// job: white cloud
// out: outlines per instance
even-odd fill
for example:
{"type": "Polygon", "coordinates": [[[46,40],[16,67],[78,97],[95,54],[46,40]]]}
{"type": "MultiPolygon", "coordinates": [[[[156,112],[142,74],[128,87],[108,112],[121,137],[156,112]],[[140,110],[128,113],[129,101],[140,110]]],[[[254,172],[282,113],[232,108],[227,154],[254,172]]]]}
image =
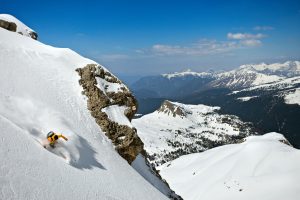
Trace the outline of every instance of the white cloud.
{"type": "Polygon", "coordinates": [[[259,46],[263,43],[259,40],[255,39],[251,39],[247,40],[241,40],[240,43],[241,45],[249,47],[254,47],[259,46]]]}
{"type": "Polygon", "coordinates": [[[232,41],[220,41],[203,39],[189,46],[171,45],[157,44],[153,45],[150,51],[155,54],[158,55],[203,55],[216,54],[230,51],[239,47],[239,43],[232,41]]]}
{"type": "Polygon", "coordinates": [[[227,38],[232,40],[221,41],[208,39],[203,39],[189,45],[183,45],[159,44],[155,44],[149,48],[143,49],[138,49],[134,51],[135,55],[123,54],[115,54],[101,55],[99,58],[103,60],[108,61],[126,60],[136,58],[146,58],[160,56],[197,56],[214,55],[219,54],[228,55],[234,51],[234,50],[241,49],[257,47],[262,45],[261,38],[266,37],[266,36],[260,33],[256,34],[242,33],[228,33],[227,38]]]}
{"type": "Polygon", "coordinates": [[[263,31],[272,30],[275,28],[271,26],[255,26],[253,29],[257,31],[263,31]]]}
{"type": "Polygon", "coordinates": [[[204,39],[197,42],[191,45],[187,46],[174,45],[160,44],[154,44],[150,50],[138,50],[138,52],[142,52],[145,54],[152,54],[161,56],[166,55],[164,56],[173,55],[195,55],[199,56],[204,55],[211,55],[232,52],[233,50],[252,47],[257,47],[262,45],[261,41],[254,38],[260,38],[264,36],[258,35],[254,36],[256,37],[243,37],[248,39],[239,39],[239,41],[221,41],[204,39]]]}
{"type": "Polygon", "coordinates": [[[228,33],[227,36],[228,39],[238,40],[253,39],[260,39],[266,37],[266,35],[260,33],[256,34],[244,33],[228,33]]]}

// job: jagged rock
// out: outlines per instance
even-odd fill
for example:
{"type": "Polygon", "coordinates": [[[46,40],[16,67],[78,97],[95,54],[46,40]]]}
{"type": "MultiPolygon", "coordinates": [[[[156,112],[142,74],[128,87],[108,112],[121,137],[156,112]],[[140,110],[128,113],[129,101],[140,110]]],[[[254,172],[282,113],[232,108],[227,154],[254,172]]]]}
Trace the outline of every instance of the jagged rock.
{"type": "Polygon", "coordinates": [[[101,111],[104,108],[113,105],[126,106],[127,108],[125,111],[124,115],[128,117],[129,120],[131,120],[136,112],[137,108],[137,102],[129,90],[123,87],[121,92],[113,92],[101,91],[97,86],[97,82],[96,77],[103,79],[111,83],[121,83],[121,81],[119,80],[110,73],[106,71],[100,66],[93,64],[89,64],[82,68],[75,69],[81,78],[80,78],[79,82],[85,92],[82,93],[88,97],[87,103],[87,107],[90,111],[96,122],[101,128],[116,147],[116,149],[121,156],[128,161],[129,164],[134,160],[139,153],[144,153],[143,147],[143,143],[138,136],[135,128],[132,128],[125,125],[121,125],[115,122],[110,120],[105,112],[101,111]]]}
{"type": "Polygon", "coordinates": [[[180,107],[175,105],[169,101],[167,100],[165,100],[162,104],[160,108],[159,107],[158,112],[163,112],[167,114],[172,114],[174,118],[176,116],[180,116],[182,117],[186,116],[186,114],[180,107]]]}
{"type": "Polygon", "coordinates": [[[14,22],[10,22],[5,20],[0,19],[0,27],[1,27],[10,31],[16,32],[17,28],[17,26],[14,22]]]}
{"type": "Polygon", "coordinates": [[[282,139],[278,141],[289,146],[293,147],[289,142],[287,139],[282,139]]]}
{"type": "Polygon", "coordinates": [[[38,36],[39,35],[35,32],[30,32],[29,34],[32,39],[37,40],[38,36]]]}

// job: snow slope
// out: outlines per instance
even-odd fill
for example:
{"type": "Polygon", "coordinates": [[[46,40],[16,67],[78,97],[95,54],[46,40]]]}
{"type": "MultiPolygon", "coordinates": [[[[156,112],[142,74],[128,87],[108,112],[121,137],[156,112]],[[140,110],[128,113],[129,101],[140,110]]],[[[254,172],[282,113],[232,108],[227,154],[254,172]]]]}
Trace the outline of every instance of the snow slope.
{"type": "MultiPolygon", "coordinates": [[[[300,82],[300,76],[295,76],[295,77],[283,79],[283,80],[273,83],[262,84],[260,85],[255,86],[240,90],[233,91],[231,94],[245,93],[246,92],[253,93],[255,92],[259,94],[264,95],[267,91],[272,92],[273,90],[273,95],[275,95],[280,96],[284,98],[286,104],[296,104],[300,105],[300,88],[299,90],[300,82]]],[[[258,95],[259,96],[245,97],[241,97],[237,99],[242,100],[251,100],[246,98],[256,98],[260,96],[258,95]]]]}
{"type": "Polygon", "coordinates": [[[147,182],[118,155],[111,143],[101,131],[90,114],[86,107],[86,99],[81,93],[82,89],[78,83],[79,77],[75,69],[94,62],[79,55],[69,49],[55,48],[15,33],[0,28],[0,133],[0,199],[119,199],[165,199],[165,197],[147,182]],[[48,148],[44,149],[41,144],[50,130],[62,133],[70,139],[66,142],[61,140],[55,149],[48,148]]]}
{"type": "Polygon", "coordinates": [[[277,133],[269,133],[262,136],[249,136],[246,141],[240,144],[227,145],[219,147],[200,153],[183,156],[171,162],[165,164],[159,168],[161,176],[166,179],[172,189],[174,190],[186,200],[245,200],[261,199],[262,200],[283,200],[281,199],[295,200],[299,199],[300,191],[299,178],[300,180],[300,151],[282,142],[285,141],[284,137],[277,133]]]}

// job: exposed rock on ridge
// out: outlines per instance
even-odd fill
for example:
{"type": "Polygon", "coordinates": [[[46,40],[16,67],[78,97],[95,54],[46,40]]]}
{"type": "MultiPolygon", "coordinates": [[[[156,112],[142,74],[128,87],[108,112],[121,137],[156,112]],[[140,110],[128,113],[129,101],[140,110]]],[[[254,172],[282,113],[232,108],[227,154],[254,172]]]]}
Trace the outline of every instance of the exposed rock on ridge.
{"type": "Polygon", "coordinates": [[[16,32],[17,28],[17,25],[15,23],[0,19],[0,27],[1,27],[10,31],[16,32]]]}
{"type": "Polygon", "coordinates": [[[167,100],[165,100],[162,104],[160,108],[159,107],[158,112],[162,112],[167,114],[170,115],[170,114],[174,117],[179,116],[183,117],[187,115],[186,114],[185,112],[181,107],[177,106],[171,102],[167,100]]]}
{"type": "Polygon", "coordinates": [[[119,154],[131,164],[138,154],[142,152],[143,154],[143,143],[137,135],[135,127],[134,129],[126,125],[121,125],[109,119],[108,115],[101,110],[104,108],[113,105],[126,106],[127,108],[124,113],[130,121],[132,119],[137,109],[137,102],[133,96],[127,88],[122,87],[120,92],[116,92],[102,91],[97,87],[97,83],[96,76],[110,83],[120,83],[122,82],[106,70],[100,66],[95,64],[90,64],[84,67],[76,69],[80,76],[79,84],[84,88],[82,93],[88,97],[87,106],[97,123],[116,147],[119,154]]]}

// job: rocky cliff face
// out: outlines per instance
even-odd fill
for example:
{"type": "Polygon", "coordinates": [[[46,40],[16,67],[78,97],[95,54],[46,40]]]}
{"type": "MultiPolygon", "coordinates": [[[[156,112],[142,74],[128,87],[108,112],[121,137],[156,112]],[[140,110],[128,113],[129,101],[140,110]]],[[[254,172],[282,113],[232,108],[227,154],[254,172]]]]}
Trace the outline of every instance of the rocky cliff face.
{"type": "Polygon", "coordinates": [[[87,106],[97,123],[116,147],[116,149],[121,156],[128,161],[129,165],[134,160],[139,153],[143,152],[143,143],[137,135],[136,129],[127,125],[120,124],[110,119],[103,109],[113,105],[125,106],[124,115],[130,120],[132,119],[137,109],[137,103],[135,99],[128,89],[125,86],[120,88],[119,92],[113,91],[109,91],[108,86],[111,82],[112,84],[116,83],[121,84],[121,81],[114,76],[105,69],[98,65],[90,64],[84,67],[76,69],[76,70],[80,76],[79,84],[83,87],[83,93],[87,98],[87,106]],[[105,86],[103,91],[98,88],[96,78],[103,79],[108,85],[105,86]]]}

